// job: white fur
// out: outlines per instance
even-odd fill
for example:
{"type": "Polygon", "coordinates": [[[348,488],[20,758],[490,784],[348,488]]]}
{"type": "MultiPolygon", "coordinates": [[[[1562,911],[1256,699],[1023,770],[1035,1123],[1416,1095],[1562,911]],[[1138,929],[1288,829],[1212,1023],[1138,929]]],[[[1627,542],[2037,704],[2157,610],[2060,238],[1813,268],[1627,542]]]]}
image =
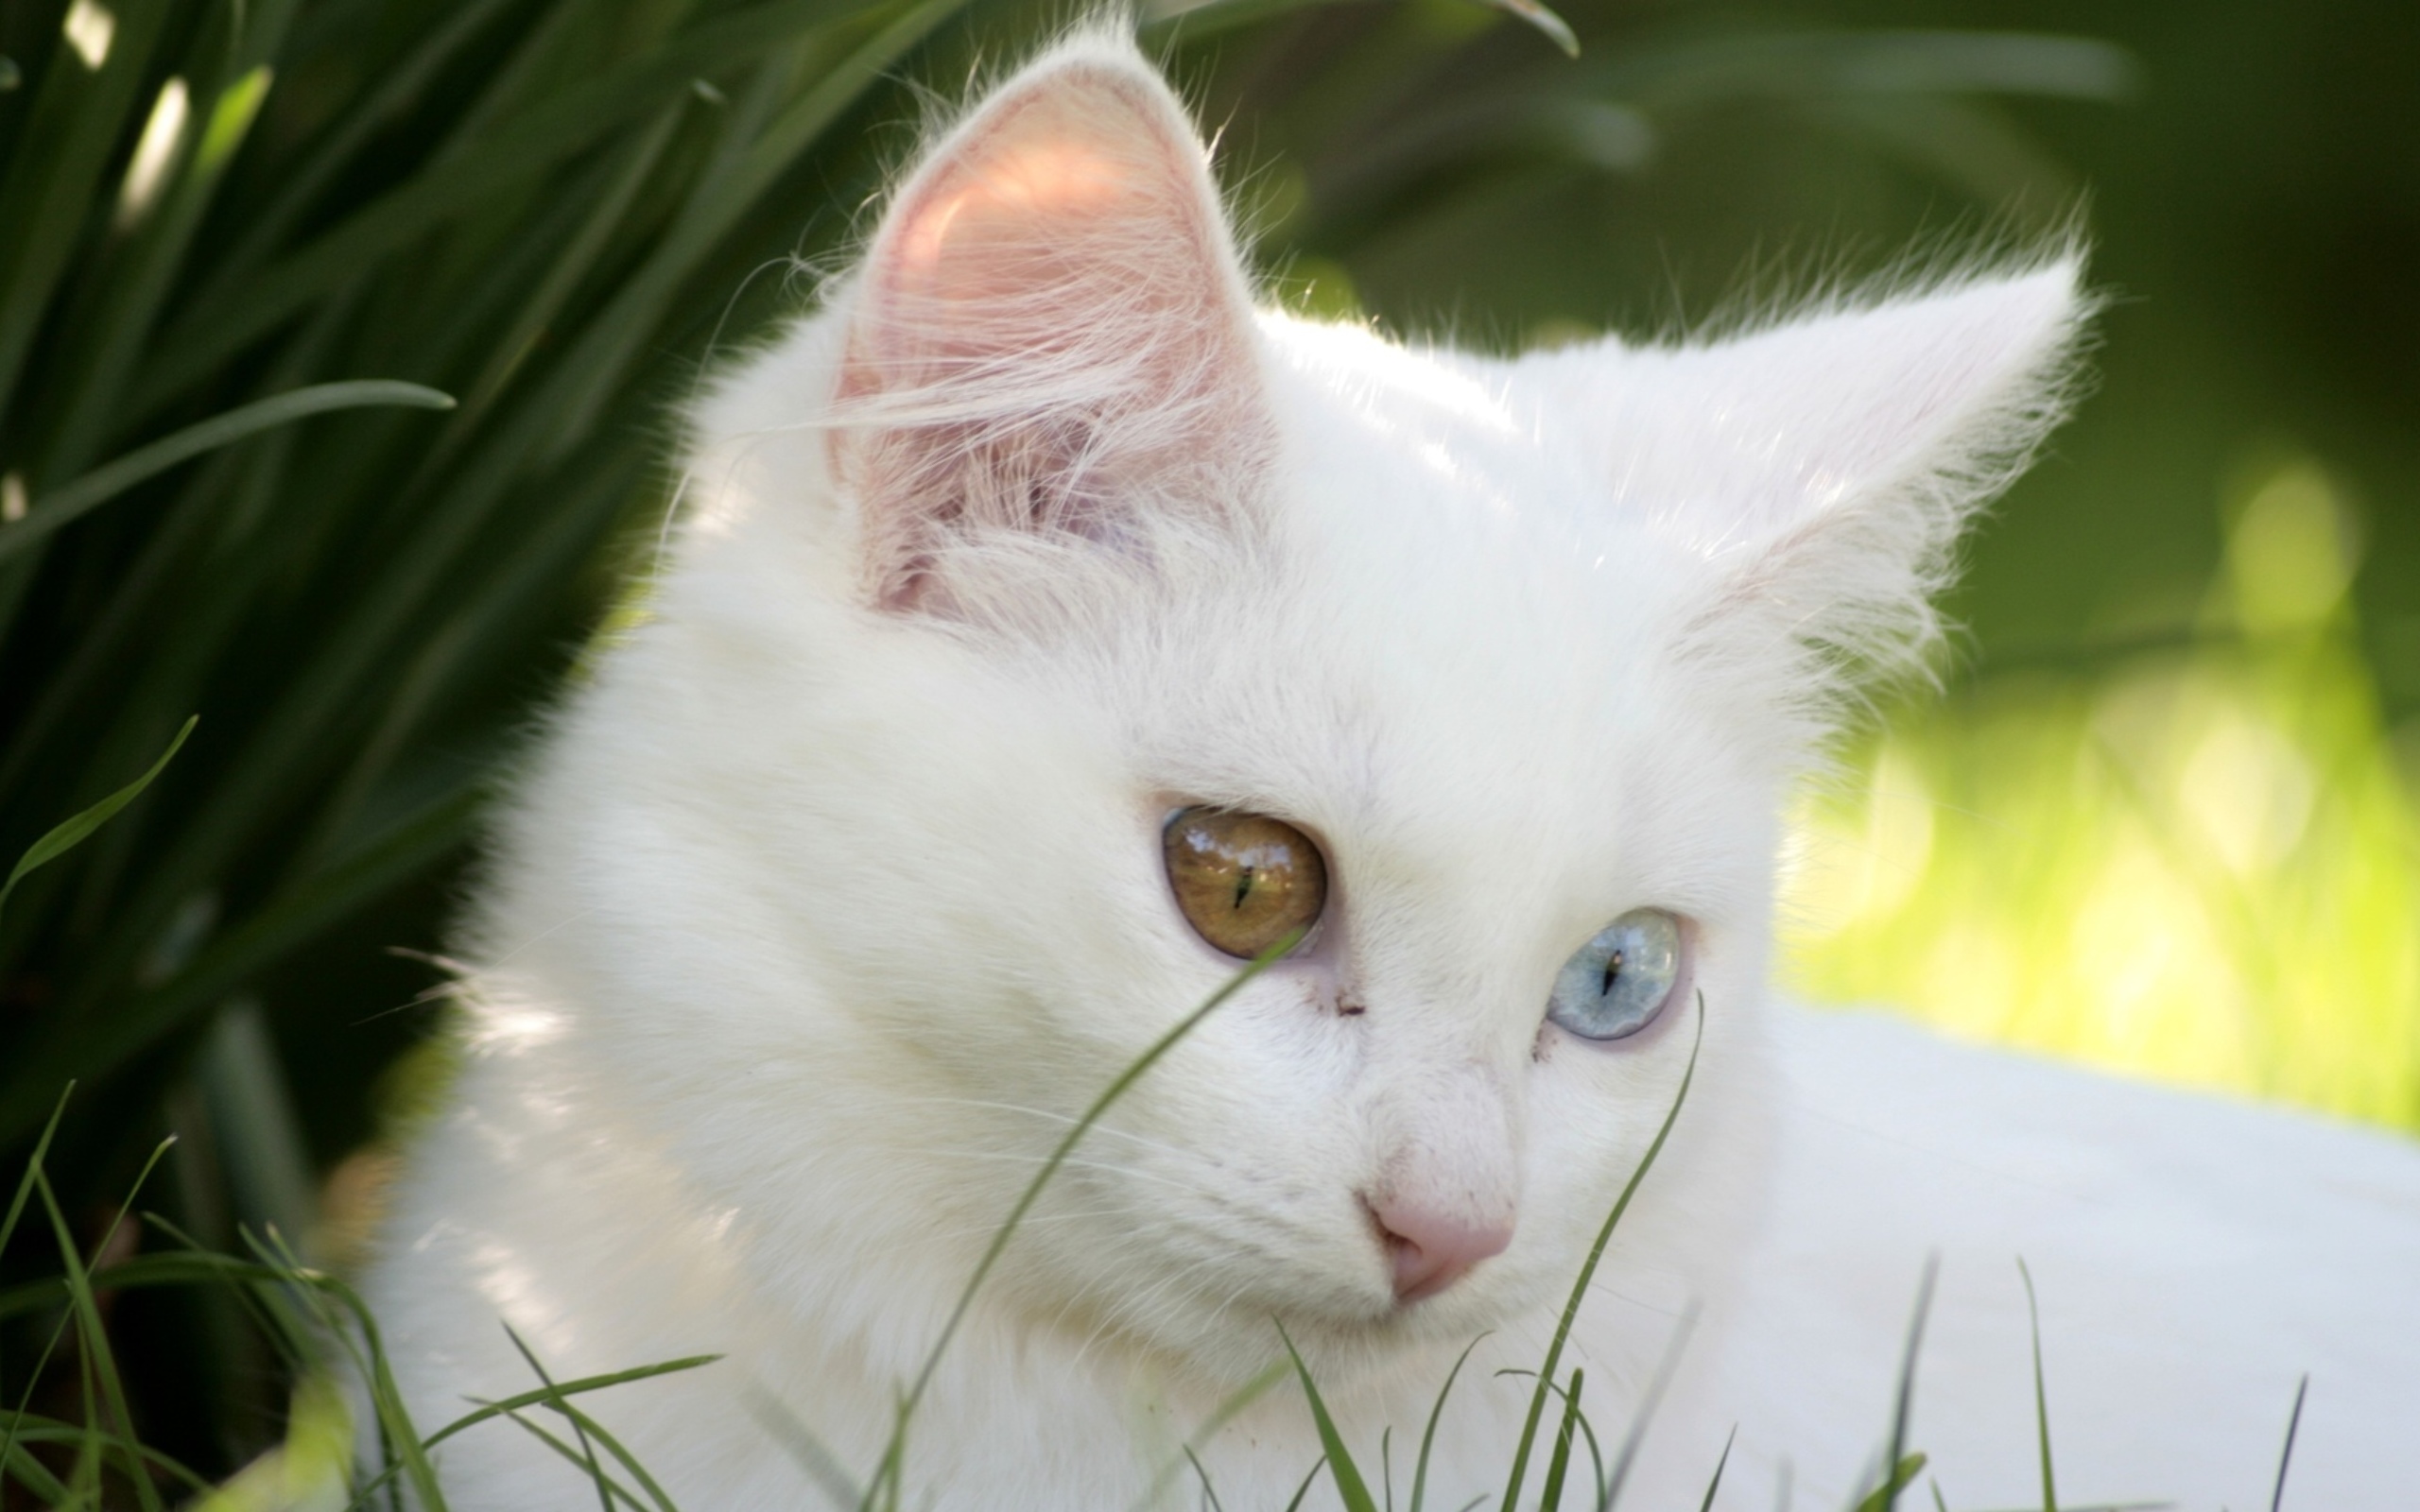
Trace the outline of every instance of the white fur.
{"type": "MultiPolygon", "coordinates": [[[[1365,1457],[1393,1424],[1399,1473],[1451,1360],[1487,1330],[1440,1431],[1430,1505],[1453,1509],[1500,1478],[1526,1393],[1495,1369],[1533,1365],[1584,1247],[1669,1106],[1695,1024],[1680,1008],[1634,1040],[1592,1045],[1542,1024],[1547,986],[1567,953],[1625,909],[1661,905],[1692,920],[1705,1018],[1697,1089],[1609,1257],[1574,1347],[1600,1425],[1623,1420],[1690,1297],[1707,1305],[1627,1505],[1692,1505],[1728,1423],[1743,1425],[1723,1505],[1765,1506],[1777,1459],[1794,1456],[1802,1504],[1833,1505],[1879,1440],[1903,1312],[1928,1245],[1951,1256],[1935,1347],[1917,1424],[1977,1458],[1960,1498],[2026,1495],[2022,1298],[2000,1256],[2039,1257],[2059,1422],[2080,1426],[2069,1486],[2255,1500],[2238,1414],[2280,1423],[2295,1370],[2316,1369],[2308,1470],[2345,1506],[2380,1505],[2394,1435],[2322,1429],[2414,1401],[2410,1368],[2367,1349],[2363,1309],[2412,1335],[2410,1290],[2281,1305],[2279,1272],[2380,1287],[2379,1256],[2420,1234],[2420,1160],[2386,1142],[1939,1048],[1897,1031],[1779,1018],[1762,1003],[1778,800],[1861,677],[1920,651],[1954,534],[2051,422],[2081,308],[2069,258],[1701,345],[1585,348],[1506,363],[1399,348],[1365,332],[1253,312],[1196,137],[1128,43],[1087,36],[1053,51],[978,104],[901,190],[858,275],[724,382],[697,416],[689,520],[639,627],[569,702],[504,823],[466,984],[466,1070],[400,1189],[372,1295],[424,1423],[534,1383],[499,1324],[510,1320],[559,1379],[711,1349],[720,1364],[587,1400],[692,1512],[808,1505],[818,1495],[774,1423],[804,1423],[858,1474],[994,1228],[1074,1113],[1234,969],[1185,926],[1160,874],[1158,824],[1175,803],[1226,803],[1287,817],[1320,838],[1337,883],[1321,935],[1205,1022],[1086,1141],[1009,1251],[916,1417],[908,1489],[915,1505],[1104,1512],[1137,1504],[1197,1426],[1295,1337],[1365,1457]],[[1382,1178],[1519,1214],[1512,1247],[1431,1300],[1400,1306],[1362,1195],[1382,1178]],[[1958,1185],[1970,1151],[2017,1182],[2201,1202],[2211,1231],[2101,1232],[1958,1185]],[[2190,1286],[2203,1306],[2113,1334],[2110,1299],[2190,1286]],[[2360,1194],[2275,1189],[2302,1158],[2362,1171],[2360,1194]],[[2234,1211],[2204,1198],[2247,1151],[2265,1174],[2234,1211]],[[1842,1098],[1878,1131],[1863,1143],[1837,1133],[1842,1098]]],[[[1279,1507],[1319,1453],[1299,1393],[1284,1386],[1201,1446],[1227,1507],[1279,1507]]],[[[596,1491],[527,1435],[493,1423],[444,1446],[448,1492],[463,1509],[590,1506],[596,1491]]]]}

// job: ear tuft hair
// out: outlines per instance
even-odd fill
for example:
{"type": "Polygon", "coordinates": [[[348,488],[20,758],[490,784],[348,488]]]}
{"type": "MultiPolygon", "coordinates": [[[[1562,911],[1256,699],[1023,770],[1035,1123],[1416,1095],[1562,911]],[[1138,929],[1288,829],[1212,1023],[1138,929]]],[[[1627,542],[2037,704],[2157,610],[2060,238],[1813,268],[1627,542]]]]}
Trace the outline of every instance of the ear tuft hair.
{"type": "Polygon", "coordinates": [[[1966,524],[2019,474],[2072,402],[2081,335],[2093,303],[2081,290],[2081,255],[2066,248],[2034,265],[1863,301],[1843,299],[1782,324],[1703,346],[1595,352],[1618,498],[1714,567],[1716,588],[1685,623],[1680,650],[1691,663],[1756,683],[1756,696],[1791,713],[1797,744],[1817,743],[1876,682],[1924,672],[1942,627],[1932,598],[1951,580],[1954,548],[1966,524]]]}
{"type": "Polygon", "coordinates": [[[884,609],[930,610],[953,604],[951,558],[1002,540],[1083,541],[1144,558],[1160,520],[1231,524],[1272,443],[1260,404],[1247,287],[1200,139],[1174,95],[1128,43],[1090,34],[1062,45],[992,93],[937,146],[901,190],[879,229],[856,291],[839,381],[833,470],[858,507],[869,593],[884,609]]]}

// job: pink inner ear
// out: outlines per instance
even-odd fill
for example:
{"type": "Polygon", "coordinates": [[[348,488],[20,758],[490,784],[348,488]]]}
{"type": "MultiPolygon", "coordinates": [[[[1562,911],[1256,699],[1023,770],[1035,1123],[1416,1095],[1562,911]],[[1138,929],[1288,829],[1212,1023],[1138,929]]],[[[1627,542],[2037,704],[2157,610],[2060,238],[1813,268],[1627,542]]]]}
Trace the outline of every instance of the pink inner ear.
{"type": "Polygon", "coordinates": [[[877,237],[845,356],[838,398],[854,423],[835,438],[836,472],[861,500],[868,570],[877,603],[898,610],[925,606],[951,545],[990,530],[1133,542],[1149,535],[1139,511],[1184,502],[1219,508],[1234,491],[1234,460],[1262,448],[1235,444],[1259,426],[1240,275],[1192,131],[1161,85],[1137,66],[1078,59],[1046,66],[995,96],[908,186],[877,237]]]}
{"type": "Polygon", "coordinates": [[[1129,218],[1147,221],[1164,208],[1151,203],[1151,192],[1167,174],[1124,160],[1117,142],[1088,133],[1098,126],[1061,100],[1046,97],[1031,102],[996,131],[988,148],[921,198],[902,229],[894,271],[898,292],[915,291],[944,300],[979,301],[994,295],[1011,295],[1033,282],[1028,271],[1002,260],[1028,252],[1046,254],[1067,243],[1047,233],[1081,240],[1094,221],[1129,218]]]}

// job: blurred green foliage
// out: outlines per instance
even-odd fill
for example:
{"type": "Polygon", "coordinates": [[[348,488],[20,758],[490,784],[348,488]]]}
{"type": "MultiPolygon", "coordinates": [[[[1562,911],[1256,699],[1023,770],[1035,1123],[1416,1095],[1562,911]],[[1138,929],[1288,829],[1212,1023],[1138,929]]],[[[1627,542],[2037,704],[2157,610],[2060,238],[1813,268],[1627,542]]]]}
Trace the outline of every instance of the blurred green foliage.
{"type": "Polygon", "coordinates": [[[2420,1127],[2420,825],[2345,604],[2346,512],[2325,475],[2306,458],[2288,458],[2259,476],[2232,518],[2224,567],[2187,644],[2139,647],[2097,671],[2016,670],[1965,679],[1944,702],[1907,710],[1860,752],[1859,784],[1810,803],[1793,893],[1797,977],[1820,997],[1905,1005],[1954,1032],[2072,1056],[2138,1074],[2268,1095],[2390,1124],[2420,1127]]]}
{"type": "MultiPolygon", "coordinates": [[[[678,406],[704,362],[804,301],[913,136],[917,79],[949,92],[981,60],[1013,58],[1058,12],[1000,0],[20,0],[0,14],[0,855],[138,776],[189,715],[202,723],[157,785],[73,855],[27,877],[0,919],[0,1143],[19,1152],[70,1075],[85,1083],[48,1162],[65,1210],[95,1235],[164,1125],[184,1137],[158,1201],[206,1243],[267,1221],[339,1258],[375,1169],[366,1149],[392,1067],[431,1025],[444,930],[489,782],[661,527],[678,406]],[[272,396],[350,380],[403,380],[454,396],[451,414],[371,409],[284,424],[149,477],[52,529],[43,516],[112,460],[272,396]]],[[[1576,62],[1517,19],[1463,0],[1159,3],[1144,32],[1201,103],[1281,298],[1505,350],[1601,329],[1666,334],[1809,286],[2048,235],[2084,217],[2107,291],[2099,391],[1981,536],[1953,610],[1972,625],[1941,705],[1913,704],[1858,749],[1855,778],[1808,809],[1798,973],[1821,993],[1904,1000],[1956,1026],[2402,1122],[2417,1121],[2411,752],[2420,751],[2420,12],[2406,5],[1939,0],[1600,0],[1561,8],[1582,43],[1576,62]]],[[[223,1470],[273,1435],[283,1387],[240,1314],[199,1295],[126,1297],[113,1315],[136,1410],[164,1450],[223,1470]]]]}

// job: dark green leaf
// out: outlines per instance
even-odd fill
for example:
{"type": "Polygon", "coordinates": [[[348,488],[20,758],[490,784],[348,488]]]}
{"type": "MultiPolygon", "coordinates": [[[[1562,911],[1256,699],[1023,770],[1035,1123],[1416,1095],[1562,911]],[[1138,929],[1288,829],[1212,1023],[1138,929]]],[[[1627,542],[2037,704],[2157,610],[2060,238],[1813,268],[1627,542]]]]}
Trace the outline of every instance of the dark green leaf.
{"type": "Polygon", "coordinates": [[[370,406],[392,406],[441,410],[454,407],[452,397],[419,385],[387,380],[359,380],[319,385],[258,401],[180,430],[91,472],[37,501],[23,519],[0,527],[0,561],[9,558],[133,486],[182,462],[274,426],[320,413],[370,406]]]}
{"type": "Polygon", "coordinates": [[[1439,1421],[1454,1384],[1471,1353],[1486,1335],[1481,1335],[1463,1349],[1446,1377],[1435,1400],[1423,1435],[1408,1512],[1423,1512],[1428,1466],[1439,1421]]]}
{"type": "Polygon", "coordinates": [[[198,723],[198,715],[188,717],[167,747],[151,767],[133,782],[43,833],[22,856],[0,887],[0,907],[22,878],[80,844],[148,787],[179,751],[198,723]]]}

